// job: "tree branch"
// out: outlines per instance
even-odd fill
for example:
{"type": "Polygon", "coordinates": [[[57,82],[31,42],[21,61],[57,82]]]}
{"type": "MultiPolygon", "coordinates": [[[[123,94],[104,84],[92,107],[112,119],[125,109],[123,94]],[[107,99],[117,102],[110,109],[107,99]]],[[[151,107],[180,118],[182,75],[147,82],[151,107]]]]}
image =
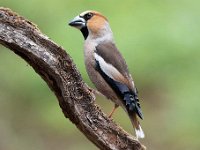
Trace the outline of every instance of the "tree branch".
{"type": "Polygon", "coordinates": [[[11,50],[29,63],[40,76],[45,80],[49,87],[54,92],[57,97],[60,106],[66,118],[69,118],[86,137],[98,147],[101,149],[110,150],[120,150],[124,149],[129,150],[129,149],[140,150],[144,150],[145,148],[142,144],[118,126],[102,112],[98,106],[94,102],[95,98],[87,86],[82,80],[81,76],[71,58],[65,51],[65,50],[56,44],[52,41],[48,39],[48,37],[41,33],[39,29],[34,24],[13,12],[9,9],[4,8],[0,8],[0,43],[11,50]]]}

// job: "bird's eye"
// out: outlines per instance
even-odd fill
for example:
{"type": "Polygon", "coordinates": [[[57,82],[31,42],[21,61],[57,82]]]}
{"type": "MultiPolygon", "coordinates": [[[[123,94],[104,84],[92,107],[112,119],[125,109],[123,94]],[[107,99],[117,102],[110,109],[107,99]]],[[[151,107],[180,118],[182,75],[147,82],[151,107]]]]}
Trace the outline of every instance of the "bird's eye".
{"type": "Polygon", "coordinates": [[[89,20],[93,15],[93,13],[89,13],[85,14],[84,18],[86,19],[84,20],[89,20]]]}

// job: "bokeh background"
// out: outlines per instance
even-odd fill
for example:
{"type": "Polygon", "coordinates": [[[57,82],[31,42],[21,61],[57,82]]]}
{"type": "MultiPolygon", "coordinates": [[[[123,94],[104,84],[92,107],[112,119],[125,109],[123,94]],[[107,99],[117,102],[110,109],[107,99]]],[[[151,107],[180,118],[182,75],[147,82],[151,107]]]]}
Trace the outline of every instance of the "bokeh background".
{"type": "MultiPolygon", "coordinates": [[[[200,11],[199,9],[200,1],[196,0],[130,0],[98,0],[94,1],[90,0],[7,0],[0,0],[0,6],[8,7],[23,16],[37,24],[40,30],[61,46],[70,54],[80,71],[85,82],[93,87],[86,73],[83,58],[83,37],[79,31],[68,26],[68,21],[81,12],[89,9],[101,11],[108,18],[113,31],[117,45],[126,60],[138,88],[144,115],[144,119],[141,123],[146,134],[146,138],[140,141],[151,150],[200,150],[200,98],[200,11]]],[[[97,148],[85,138],[75,126],[68,120],[64,118],[55,96],[49,89],[46,84],[25,61],[20,58],[11,51],[1,46],[0,47],[0,150],[65,150],[96,150],[97,148]]],[[[128,118],[121,108],[114,115],[114,120],[119,124],[127,131],[133,134],[133,130],[128,118]]],[[[96,101],[107,114],[111,111],[113,104],[102,97],[98,97],[96,101]]]]}

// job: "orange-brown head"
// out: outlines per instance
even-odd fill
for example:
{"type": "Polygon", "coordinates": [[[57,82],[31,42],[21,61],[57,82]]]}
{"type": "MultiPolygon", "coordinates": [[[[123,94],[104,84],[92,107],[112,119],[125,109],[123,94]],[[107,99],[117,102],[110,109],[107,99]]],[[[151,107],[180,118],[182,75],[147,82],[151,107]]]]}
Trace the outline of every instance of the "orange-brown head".
{"type": "Polygon", "coordinates": [[[109,26],[107,18],[98,12],[96,11],[86,11],[84,12],[83,12],[79,15],[74,18],[69,24],[69,25],[79,29],[82,33],[86,40],[88,36],[90,34],[92,36],[101,36],[105,31],[109,30],[109,32],[111,31],[109,26]]]}

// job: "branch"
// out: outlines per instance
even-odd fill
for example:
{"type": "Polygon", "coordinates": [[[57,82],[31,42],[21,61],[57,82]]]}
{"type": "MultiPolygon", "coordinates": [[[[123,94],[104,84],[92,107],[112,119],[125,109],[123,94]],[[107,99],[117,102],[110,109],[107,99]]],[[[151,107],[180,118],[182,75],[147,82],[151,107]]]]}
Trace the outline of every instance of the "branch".
{"type": "Polygon", "coordinates": [[[69,118],[85,136],[99,148],[107,150],[120,150],[124,149],[129,150],[133,149],[136,150],[144,150],[145,148],[140,142],[127,133],[106,116],[94,102],[95,98],[91,91],[87,86],[82,80],[81,76],[71,58],[65,51],[65,50],[56,44],[43,34],[40,31],[34,24],[22,17],[13,12],[9,9],[4,8],[0,8],[0,43],[11,50],[18,55],[32,66],[33,68],[46,82],[51,90],[54,92],[57,97],[60,106],[66,118],[69,118]]]}

